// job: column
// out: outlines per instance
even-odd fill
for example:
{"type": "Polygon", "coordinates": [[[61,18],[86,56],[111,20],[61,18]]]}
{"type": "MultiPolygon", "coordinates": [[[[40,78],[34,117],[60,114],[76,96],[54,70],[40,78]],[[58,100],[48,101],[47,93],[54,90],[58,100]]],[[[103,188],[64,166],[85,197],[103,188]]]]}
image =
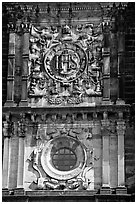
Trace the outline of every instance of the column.
{"type": "Polygon", "coordinates": [[[16,188],[17,186],[17,173],[18,157],[18,146],[19,140],[18,142],[17,127],[17,122],[13,122],[12,120],[12,129],[10,131],[11,136],[9,146],[9,168],[8,185],[8,189],[12,189],[11,190],[16,188]]]}
{"type": "Polygon", "coordinates": [[[110,172],[109,155],[109,127],[110,123],[108,119],[107,118],[107,113],[104,113],[104,117],[102,121],[101,120],[102,128],[101,126],[102,132],[102,189],[100,190],[100,194],[110,194],[110,172]]]}
{"type": "Polygon", "coordinates": [[[119,7],[122,7],[120,6],[119,5],[118,24],[118,86],[119,84],[118,91],[119,89],[118,98],[116,104],[121,105],[125,104],[124,99],[123,101],[124,97],[124,85],[125,69],[124,71],[125,63],[125,40],[124,23],[125,25],[123,14],[122,15],[123,9],[119,7]]]}
{"type": "MultiPolygon", "coordinates": [[[[117,32],[116,19],[116,15],[114,14],[111,19],[110,36],[110,96],[112,101],[116,101],[118,96],[118,73],[117,69],[118,61],[118,45],[117,32]]],[[[114,5],[113,10],[115,7],[114,5]]]]}
{"type": "Polygon", "coordinates": [[[115,118],[114,120],[109,123],[111,123],[110,126],[111,130],[110,135],[110,148],[109,153],[110,151],[110,158],[109,156],[110,160],[110,186],[111,188],[115,188],[117,187],[117,183],[118,171],[117,173],[118,167],[118,160],[117,156],[118,144],[116,130],[115,118]]]}
{"type": "Polygon", "coordinates": [[[21,101],[19,105],[20,106],[26,106],[28,105],[27,98],[28,98],[27,94],[27,90],[28,74],[28,67],[29,51],[29,24],[25,22],[26,23],[22,24],[24,33],[23,36],[23,40],[22,55],[23,60],[22,73],[22,82],[21,97],[21,101]]]}
{"type": "Polygon", "coordinates": [[[117,128],[118,144],[118,187],[116,191],[117,194],[120,194],[127,193],[127,191],[125,187],[125,164],[124,149],[124,136],[126,127],[125,126],[125,121],[119,119],[117,122],[117,128]]]}
{"type": "Polygon", "coordinates": [[[110,37],[109,22],[105,22],[103,25],[104,42],[104,47],[102,51],[104,52],[102,52],[103,62],[103,100],[102,104],[111,104],[110,99],[110,37]]]}
{"type": "Polygon", "coordinates": [[[9,130],[9,125],[7,121],[2,122],[4,123],[3,131],[4,139],[4,145],[3,160],[3,170],[2,174],[3,172],[2,177],[2,188],[4,189],[8,189],[8,183],[9,167],[9,137],[10,139],[9,130]]]}
{"type": "Polygon", "coordinates": [[[15,90],[14,99],[17,104],[19,104],[19,103],[21,99],[21,86],[22,80],[21,82],[22,66],[22,48],[23,44],[22,40],[23,38],[22,21],[21,19],[17,19],[16,24],[16,39],[15,54],[16,54],[15,57],[15,86],[14,84],[15,90]]]}
{"type": "Polygon", "coordinates": [[[7,85],[7,100],[4,106],[6,107],[10,107],[17,106],[14,103],[14,80],[15,64],[15,28],[13,23],[9,23],[8,27],[9,29],[9,45],[8,62],[8,68],[7,85]]]}
{"type": "Polygon", "coordinates": [[[94,118],[93,120],[92,131],[93,146],[94,156],[94,189],[99,189],[102,183],[102,158],[101,160],[102,156],[102,143],[101,130],[101,126],[100,121],[94,118]]]}
{"type": "Polygon", "coordinates": [[[18,130],[19,142],[18,157],[18,164],[17,179],[17,188],[22,189],[23,187],[23,182],[24,166],[24,145],[25,129],[25,125],[23,120],[21,118],[21,121],[19,123],[18,130]]]}

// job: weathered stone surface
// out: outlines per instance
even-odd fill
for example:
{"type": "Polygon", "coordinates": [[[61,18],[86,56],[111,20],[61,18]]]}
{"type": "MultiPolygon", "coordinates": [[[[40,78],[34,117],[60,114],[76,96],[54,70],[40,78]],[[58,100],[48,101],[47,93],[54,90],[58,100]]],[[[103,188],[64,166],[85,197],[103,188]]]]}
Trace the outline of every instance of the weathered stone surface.
{"type": "MultiPolygon", "coordinates": [[[[6,180],[4,186],[10,189],[9,195],[11,199],[19,199],[34,200],[36,195],[36,200],[40,199],[39,193],[41,193],[42,199],[46,199],[46,196],[82,196],[93,195],[95,189],[100,190],[100,194],[107,194],[110,196],[105,201],[111,200],[111,195],[116,194],[115,199],[122,199],[119,195],[127,193],[126,189],[118,188],[125,185],[132,189],[130,192],[134,192],[134,138],[131,142],[132,135],[134,135],[132,128],[127,127],[129,108],[122,100],[127,97],[124,92],[123,84],[125,77],[130,77],[125,74],[125,70],[130,69],[126,66],[133,68],[134,62],[134,38],[132,26],[127,25],[127,30],[130,34],[131,39],[126,35],[127,47],[124,47],[125,36],[123,12],[130,12],[124,7],[125,3],[119,5],[108,3],[112,8],[107,7],[105,3],[89,3],[83,8],[84,4],[75,4],[61,3],[61,7],[53,3],[40,3],[30,11],[31,3],[26,6],[21,3],[22,6],[17,7],[17,4],[7,3],[6,5],[7,9],[6,14],[9,19],[9,39],[8,72],[7,85],[8,87],[6,108],[3,109],[5,122],[5,114],[10,113],[10,123],[18,122],[19,128],[10,139],[4,139],[4,155],[9,154],[9,171],[4,172],[7,176],[8,184],[6,180]],[[64,149],[64,158],[69,158],[65,155],[65,151],[73,157],[70,160],[76,159],[77,170],[83,168],[76,178],[67,179],[62,181],[56,178],[57,175],[64,179],[61,173],[57,172],[57,165],[55,165],[52,157],[58,158],[61,154],[64,149]],[[54,178],[50,178],[42,164],[41,156],[45,153],[43,158],[47,158],[45,166],[51,165],[54,174],[54,178]],[[56,138],[66,138],[59,143],[51,145],[56,138]],[[81,148],[76,143],[72,144],[67,138],[81,142],[81,148]],[[57,22],[53,22],[54,18],[50,18],[51,14],[55,17],[57,13],[57,22]],[[24,124],[22,121],[20,113],[24,113],[24,124]],[[127,59],[124,58],[125,48],[128,55],[127,59]],[[81,17],[88,20],[84,24],[81,17]],[[115,189],[102,188],[103,185],[115,189]],[[22,197],[16,196],[24,194],[28,195],[22,197]],[[61,23],[69,16],[68,21],[61,23]],[[81,18],[76,21],[76,16],[81,18]],[[73,25],[71,26],[72,18],[73,16],[73,25]],[[15,188],[21,187],[25,190],[15,188]],[[49,6],[54,4],[54,8],[49,6]],[[17,105],[21,106],[14,108],[17,105]],[[126,61],[127,65],[123,62],[126,61]]],[[[8,170],[7,161],[3,169],[8,170]]],[[[128,88],[127,93],[134,91],[128,88]]],[[[96,197],[95,200],[100,200],[100,197],[96,197]]],[[[66,159],[67,164],[70,159],[66,159]]],[[[66,174],[71,175],[66,170],[66,174]]],[[[63,158],[58,162],[62,162],[63,158]]],[[[102,199],[106,199],[102,195],[102,199]]],[[[5,199],[10,199],[5,196],[5,199]]]]}

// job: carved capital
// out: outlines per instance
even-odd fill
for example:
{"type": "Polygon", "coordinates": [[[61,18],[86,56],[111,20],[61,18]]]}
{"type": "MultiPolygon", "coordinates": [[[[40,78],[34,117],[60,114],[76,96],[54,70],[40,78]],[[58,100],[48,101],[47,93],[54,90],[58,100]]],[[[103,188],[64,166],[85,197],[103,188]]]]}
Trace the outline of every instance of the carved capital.
{"type": "Polygon", "coordinates": [[[125,127],[125,122],[123,121],[118,121],[117,124],[116,128],[117,130],[117,134],[120,135],[124,135],[125,133],[126,125],[125,127]]]}
{"type": "Polygon", "coordinates": [[[13,134],[13,124],[10,120],[10,115],[9,114],[4,117],[6,117],[6,121],[3,121],[3,131],[4,137],[11,137],[13,134]]]}
{"type": "Polygon", "coordinates": [[[10,33],[15,33],[16,31],[16,24],[13,22],[9,22],[9,24],[7,24],[9,34],[10,33]]]}
{"type": "Polygon", "coordinates": [[[110,123],[110,121],[106,119],[107,120],[101,120],[102,127],[109,127],[110,123]]]}
{"type": "Polygon", "coordinates": [[[29,33],[30,25],[28,22],[23,22],[22,25],[23,33],[29,33]]]}
{"type": "Polygon", "coordinates": [[[25,114],[21,114],[21,118],[19,122],[18,123],[18,133],[19,137],[25,137],[26,130],[25,119],[25,114]]]}
{"type": "Polygon", "coordinates": [[[101,125],[102,123],[101,130],[102,136],[109,136],[110,132],[110,128],[109,124],[110,126],[110,121],[108,120],[101,120],[101,125]]]}
{"type": "Polygon", "coordinates": [[[25,137],[25,123],[24,125],[21,121],[20,123],[19,121],[18,132],[19,137],[25,137]]]}
{"type": "Polygon", "coordinates": [[[8,121],[9,122],[5,121],[2,123],[4,124],[3,131],[4,137],[11,137],[13,134],[14,129],[13,124],[12,122],[8,121]]]}
{"type": "Polygon", "coordinates": [[[9,128],[9,123],[8,125],[7,121],[4,121],[3,124],[3,131],[4,137],[9,137],[9,130],[8,132],[9,128]]]}

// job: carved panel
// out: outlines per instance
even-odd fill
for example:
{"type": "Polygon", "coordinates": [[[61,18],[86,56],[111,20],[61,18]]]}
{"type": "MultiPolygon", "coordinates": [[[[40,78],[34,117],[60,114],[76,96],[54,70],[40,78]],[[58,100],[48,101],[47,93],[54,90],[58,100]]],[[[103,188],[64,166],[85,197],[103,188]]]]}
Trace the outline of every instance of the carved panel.
{"type": "Polygon", "coordinates": [[[93,24],[87,24],[85,25],[77,26],[72,28],[67,25],[62,25],[61,28],[55,27],[54,26],[46,27],[40,30],[32,25],[30,32],[30,43],[29,66],[29,83],[28,90],[30,102],[30,105],[43,106],[53,105],[80,104],[85,102],[89,103],[93,101],[87,98],[101,96],[101,80],[102,58],[102,46],[103,40],[102,27],[101,23],[93,32],[93,24]]]}
{"type": "Polygon", "coordinates": [[[24,183],[31,183],[28,187],[30,189],[60,190],[78,190],[82,189],[89,190],[94,190],[94,160],[93,145],[91,133],[87,129],[83,128],[79,129],[75,128],[68,130],[65,128],[61,127],[57,129],[52,128],[50,129],[43,125],[38,127],[37,134],[35,138],[36,144],[33,149],[27,151],[25,177],[24,183]]]}

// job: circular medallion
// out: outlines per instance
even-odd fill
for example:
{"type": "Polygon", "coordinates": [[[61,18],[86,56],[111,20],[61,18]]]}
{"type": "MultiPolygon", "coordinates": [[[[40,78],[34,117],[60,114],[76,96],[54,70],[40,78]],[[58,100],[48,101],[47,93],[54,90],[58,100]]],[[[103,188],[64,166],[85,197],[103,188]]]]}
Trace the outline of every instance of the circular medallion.
{"type": "Polygon", "coordinates": [[[81,142],[71,137],[58,137],[54,139],[53,139],[48,142],[47,143],[42,152],[41,159],[41,163],[44,170],[49,176],[58,180],[67,180],[72,178],[78,175],[82,171],[85,166],[86,160],[86,152],[84,147],[81,143],[81,142]]]}
{"type": "Polygon", "coordinates": [[[71,82],[72,81],[79,77],[84,71],[86,67],[87,61],[86,53],[85,52],[79,45],[69,42],[63,42],[62,44],[58,44],[51,47],[49,51],[47,52],[45,56],[44,63],[45,69],[48,74],[52,79],[65,83],[71,82]]]}

